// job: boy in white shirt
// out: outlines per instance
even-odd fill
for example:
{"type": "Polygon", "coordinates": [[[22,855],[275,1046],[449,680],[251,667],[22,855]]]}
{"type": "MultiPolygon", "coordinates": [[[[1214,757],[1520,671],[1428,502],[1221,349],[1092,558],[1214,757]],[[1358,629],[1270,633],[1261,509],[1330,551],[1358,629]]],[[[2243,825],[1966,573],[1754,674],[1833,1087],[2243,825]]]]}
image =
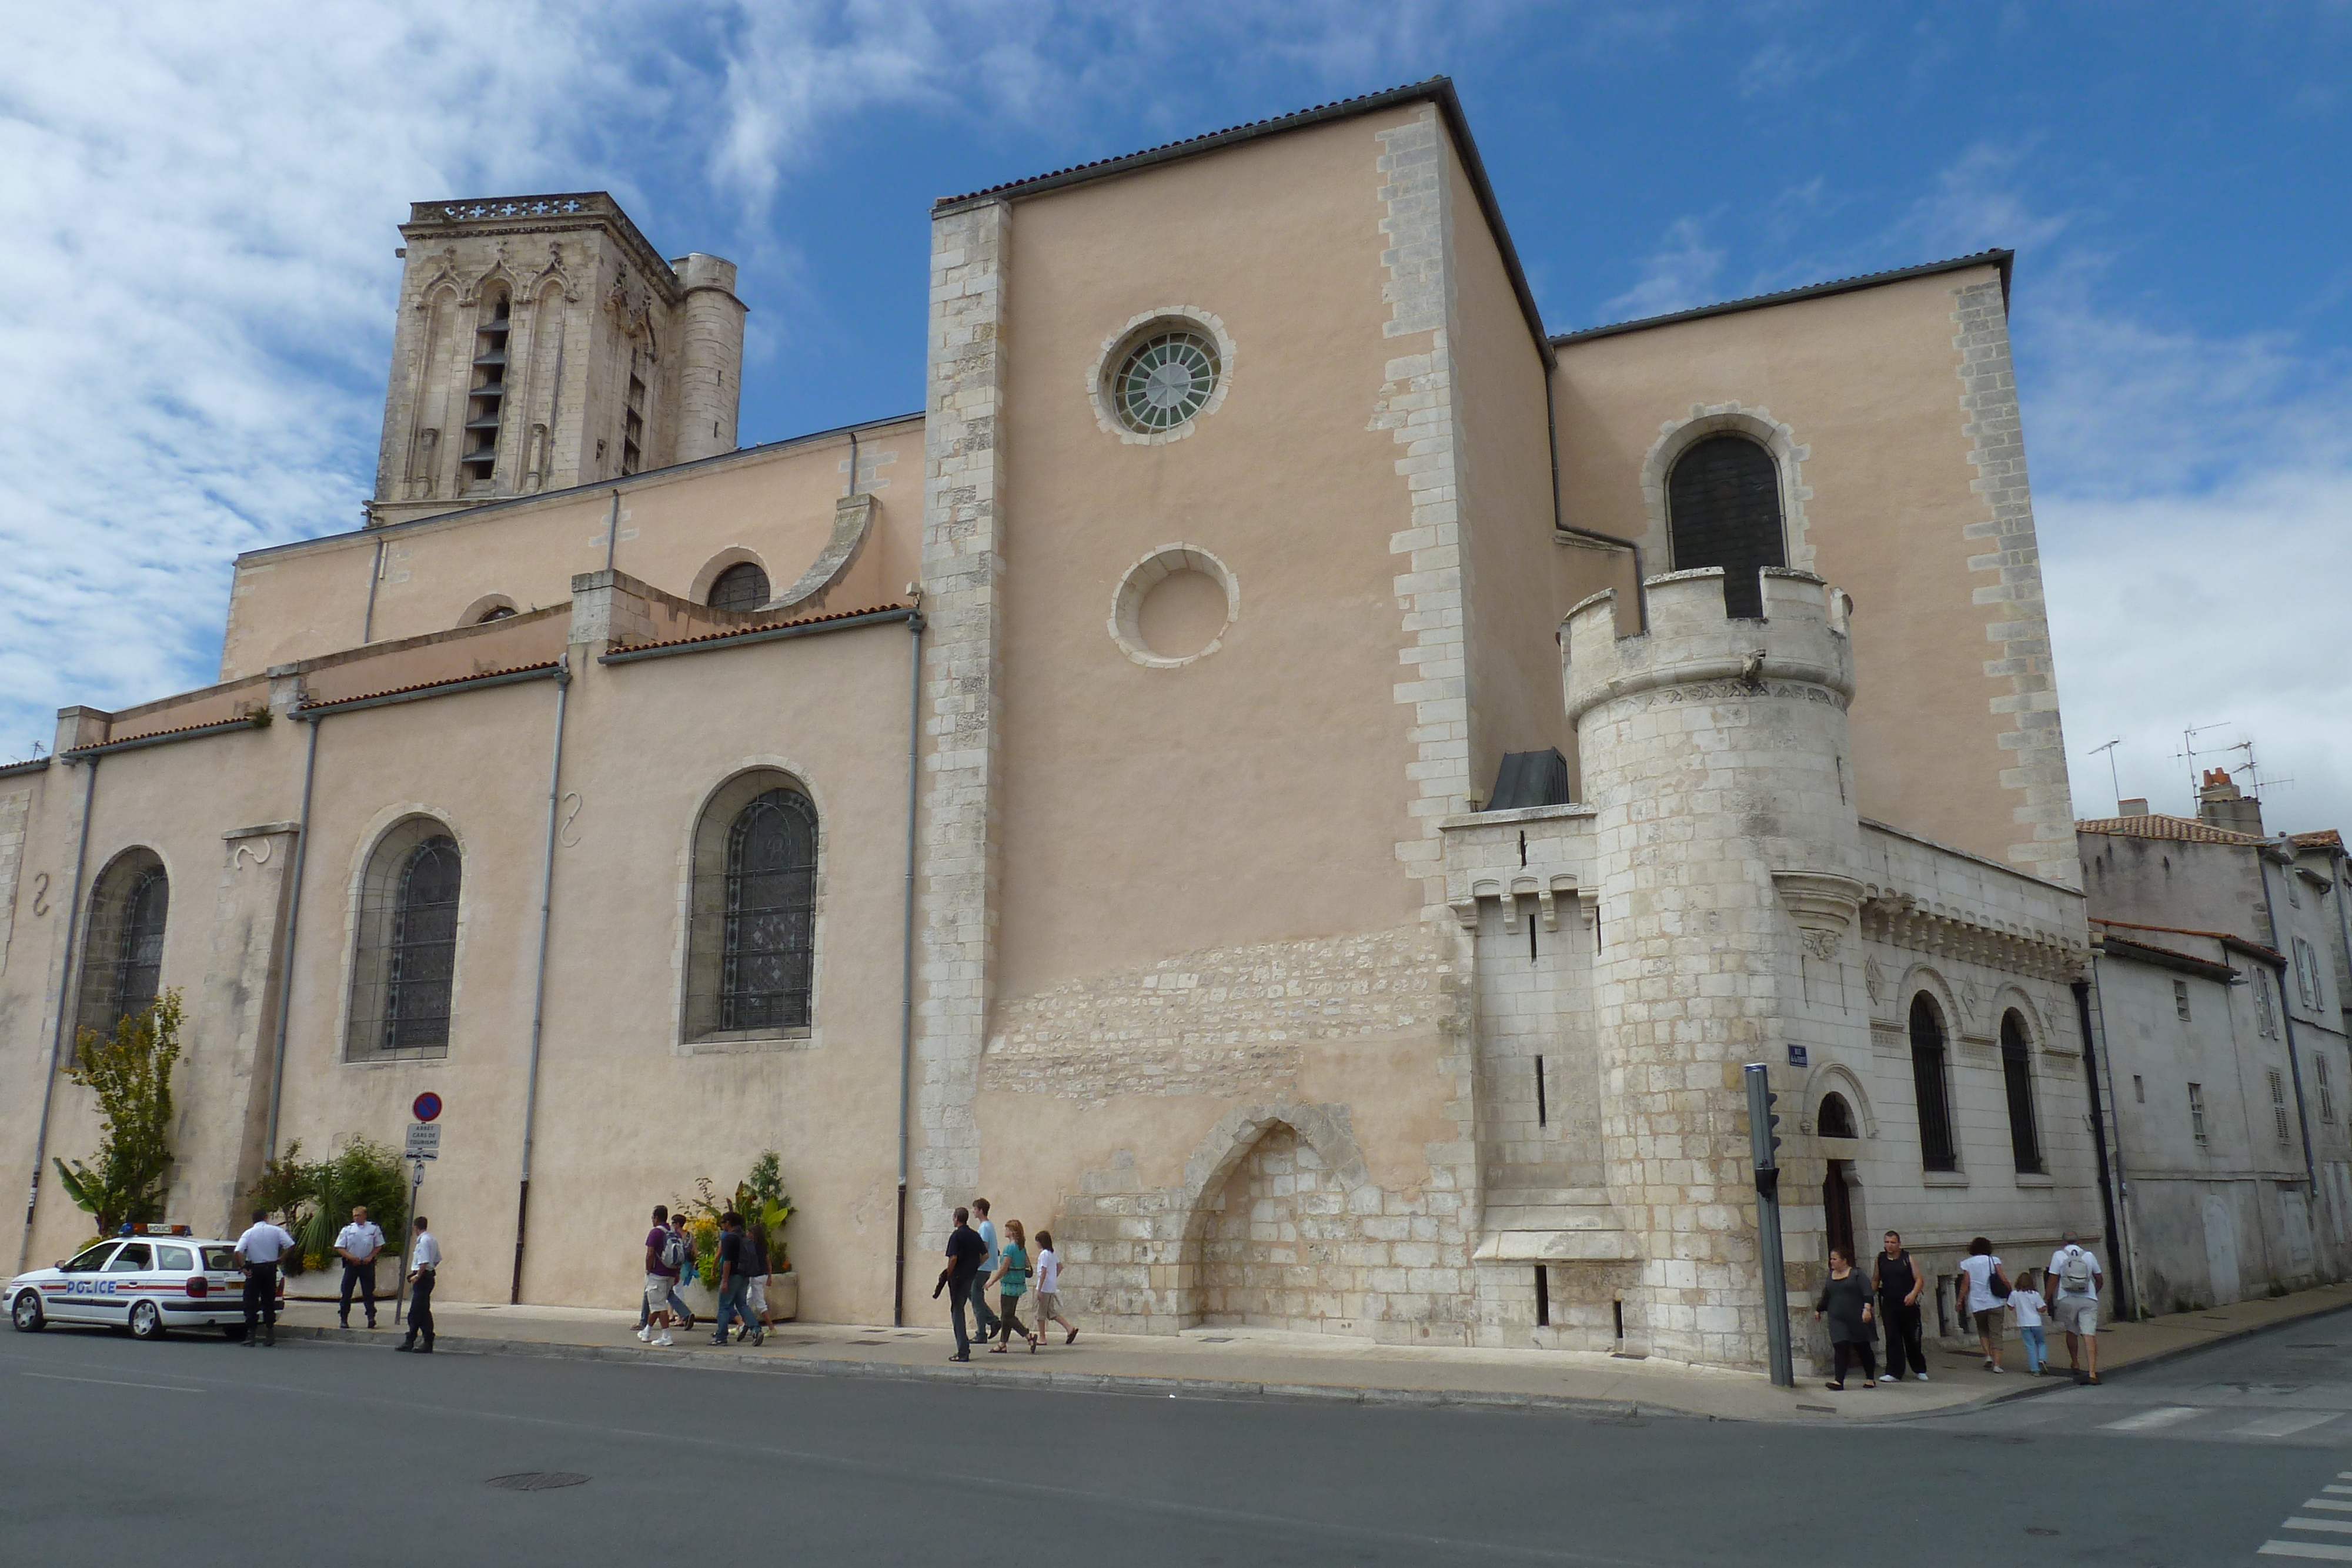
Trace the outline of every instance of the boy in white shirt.
{"type": "Polygon", "coordinates": [[[2042,1375],[2047,1365],[2047,1354],[2044,1322],[2047,1302],[2035,1286],[2034,1270],[2022,1270],[2007,1303],[2013,1315],[2027,1360],[2026,1374],[2031,1376],[2042,1375]]]}

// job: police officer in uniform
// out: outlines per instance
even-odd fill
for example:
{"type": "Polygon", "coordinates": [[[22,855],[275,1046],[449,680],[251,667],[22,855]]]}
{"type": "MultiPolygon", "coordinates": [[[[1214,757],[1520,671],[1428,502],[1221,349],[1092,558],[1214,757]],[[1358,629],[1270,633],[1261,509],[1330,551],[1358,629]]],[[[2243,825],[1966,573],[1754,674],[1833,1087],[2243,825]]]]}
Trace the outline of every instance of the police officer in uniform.
{"type": "Polygon", "coordinates": [[[420,1215],[414,1221],[414,1241],[410,1255],[407,1277],[412,1290],[406,1337],[394,1349],[404,1352],[431,1353],[434,1349],[435,1327],[431,1311],[431,1298],[441,1251],[436,1239],[430,1233],[426,1218],[420,1215]]]}
{"type": "Polygon", "coordinates": [[[235,1245],[235,1251],[243,1261],[245,1272],[242,1302],[247,1333],[243,1344],[274,1346],[278,1281],[280,1259],[295,1246],[294,1239],[285,1229],[268,1220],[266,1209],[257,1208],[252,1211],[253,1222],[235,1245]],[[262,1337],[255,1337],[257,1327],[262,1337]]]}

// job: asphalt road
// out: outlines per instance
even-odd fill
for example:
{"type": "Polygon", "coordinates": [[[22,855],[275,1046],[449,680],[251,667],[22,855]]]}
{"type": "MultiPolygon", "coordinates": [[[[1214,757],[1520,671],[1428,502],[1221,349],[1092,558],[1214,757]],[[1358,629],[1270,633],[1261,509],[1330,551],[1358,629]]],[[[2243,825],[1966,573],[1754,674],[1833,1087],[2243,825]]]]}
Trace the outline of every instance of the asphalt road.
{"type": "Polygon", "coordinates": [[[0,1563],[71,1563],[135,1557],[188,1564],[647,1563],[761,1561],[831,1564],[1445,1564],[1774,1565],[1851,1563],[2193,1565],[2253,1563],[2263,1542],[2332,1543],[2289,1518],[2326,1524],[2329,1484],[2351,1506],[2352,1312],[2146,1372],[1973,1415],[1879,1427],[1799,1427],[1070,1394],[448,1354],[424,1357],[307,1342],[247,1351],[206,1334],[143,1344],[98,1330],[0,1334],[0,1563]],[[550,1471],[588,1479],[546,1490],[507,1490],[493,1479],[550,1471]],[[2245,1428],[2287,1409],[2326,1416],[2269,1437],[2245,1428]],[[2116,1428],[2138,1412],[2184,1408],[2200,1413],[2116,1428]]]}

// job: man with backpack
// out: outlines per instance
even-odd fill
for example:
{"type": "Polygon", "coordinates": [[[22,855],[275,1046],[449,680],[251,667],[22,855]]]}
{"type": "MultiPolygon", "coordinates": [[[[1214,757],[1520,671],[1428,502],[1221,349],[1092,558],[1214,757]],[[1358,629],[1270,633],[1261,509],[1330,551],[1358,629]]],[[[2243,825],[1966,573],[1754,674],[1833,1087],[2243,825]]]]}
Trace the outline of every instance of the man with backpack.
{"type": "Polygon", "coordinates": [[[669,1226],[667,1205],[656,1205],[652,1211],[652,1227],[645,1239],[645,1280],[644,1297],[646,1325],[637,1330],[640,1340],[661,1347],[675,1343],[668,1332],[672,1322],[668,1302],[679,1278],[678,1270],[686,1251],[681,1236],[669,1226]]]}
{"type": "Polygon", "coordinates": [[[2078,1383],[2099,1384],[2096,1344],[2099,1311],[2098,1284],[2103,1271],[2095,1256],[2080,1245],[2077,1231],[2065,1230],[2062,1247],[2052,1255],[2046,1277],[2054,1294],[2050,1302],[2050,1317],[2065,1334],[2071,1367],[2078,1383]]]}

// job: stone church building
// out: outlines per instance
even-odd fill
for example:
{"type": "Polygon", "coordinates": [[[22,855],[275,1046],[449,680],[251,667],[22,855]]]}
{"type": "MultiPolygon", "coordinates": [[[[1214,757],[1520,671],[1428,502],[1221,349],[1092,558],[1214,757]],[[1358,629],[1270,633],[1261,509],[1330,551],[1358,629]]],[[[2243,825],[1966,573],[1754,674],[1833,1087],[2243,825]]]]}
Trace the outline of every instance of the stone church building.
{"type": "Polygon", "coordinates": [[[743,308],[725,260],[664,257],[603,194],[419,204],[408,222],[378,477],[366,527],[239,557],[216,684],[114,712],[65,709],[53,757],[0,770],[0,1166],[37,1179],[19,1253],[46,1261],[88,1231],[46,1167],[92,1148],[95,1106],[64,1074],[76,1035],[175,987],[187,1005],[172,1216],[223,1228],[271,1149],[400,1139],[419,1092],[447,1105],[425,1190],[453,1300],[628,1305],[646,1209],[781,1150],[804,1315],[838,1322],[923,1321],[950,1207],[978,1194],[1062,1241],[1074,1316],[1108,1331],[1253,1323],[1396,1342],[1611,1350],[1753,1369],[1766,1346],[1741,1065],[1767,1061],[1780,1104],[1790,1289],[1809,1291],[1831,1239],[1868,1251],[1891,1226],[1946,1275],[1979,1232],[2018,1259],[2102,1227],[2075,994],[2088,940],[2006,322],[2011,256],[2002,250],[1580,332],[1546,329],[1452,89],[1442,78],[954,198],[933,207],[925,407],[907,416],[738,449],[743,308]]]}

